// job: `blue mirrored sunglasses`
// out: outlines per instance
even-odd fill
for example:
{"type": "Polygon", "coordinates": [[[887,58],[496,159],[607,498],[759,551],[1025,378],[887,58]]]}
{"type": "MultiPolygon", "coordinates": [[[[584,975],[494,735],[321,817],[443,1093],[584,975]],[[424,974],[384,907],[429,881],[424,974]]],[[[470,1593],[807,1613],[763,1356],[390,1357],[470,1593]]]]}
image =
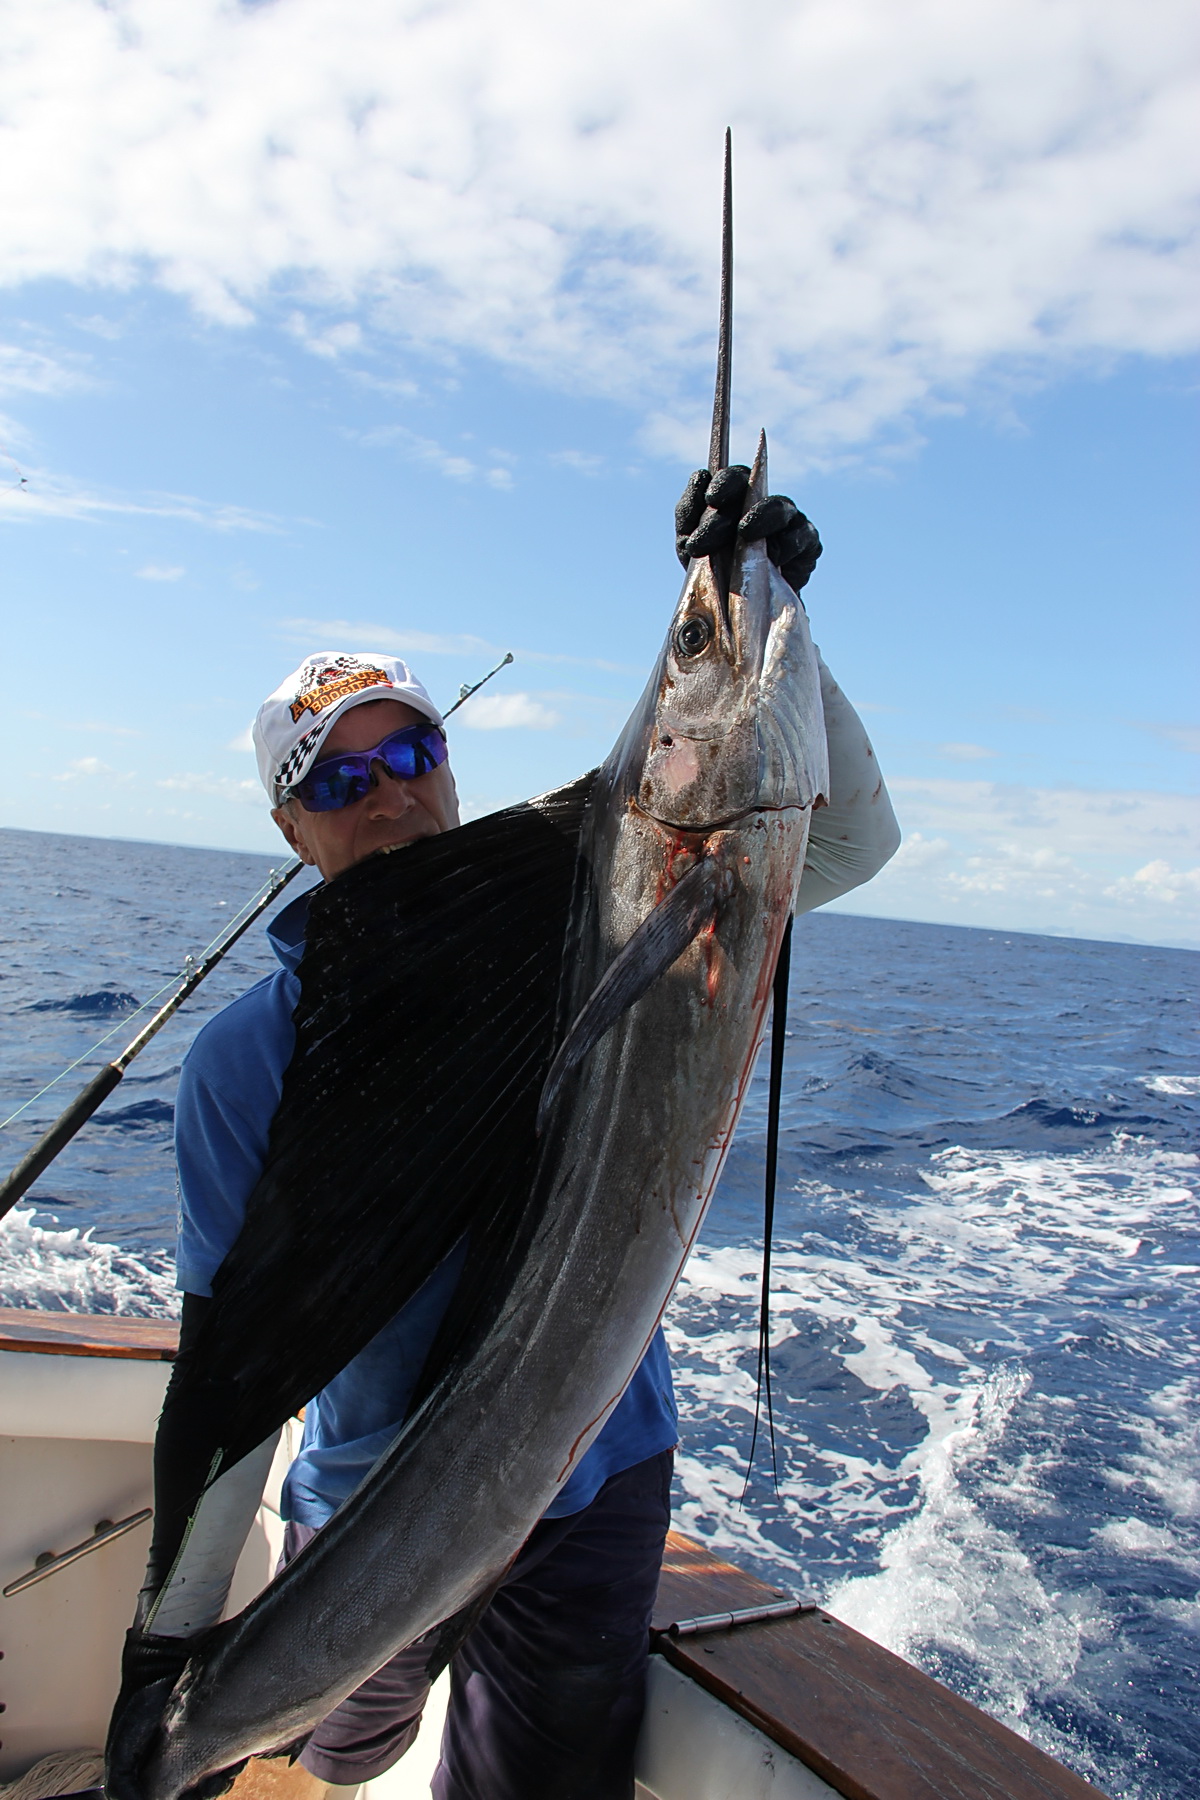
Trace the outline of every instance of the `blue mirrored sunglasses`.
{"type": "Polygon", "coordinates": [[[302,780],[286,791],[282,799],[298,798],[307,811],[316,812],[338,810],[355,803],[368,793],[373,783],[372,765],[381,760],[392,776],[402,780],[410,780],[427,773],[444,762],[448,754],[445,735],[437,725],[427,722],[392,733],[374,747],[360,752],[345,752],[318,762],[302,780]]]}

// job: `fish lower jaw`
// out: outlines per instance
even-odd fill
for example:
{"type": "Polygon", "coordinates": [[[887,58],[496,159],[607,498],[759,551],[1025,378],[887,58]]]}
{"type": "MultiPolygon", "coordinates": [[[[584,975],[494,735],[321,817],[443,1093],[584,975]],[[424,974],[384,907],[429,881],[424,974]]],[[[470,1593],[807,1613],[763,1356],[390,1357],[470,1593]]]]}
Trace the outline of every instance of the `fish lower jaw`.
{"type": "Polygon", "coordinates": [[[631,801],[631,809],[661,829],[674,834],[685,834],[703,838],[715,832],[734,828],[747,820],[769,814],[800,813],[810,809],[796,801],[780,805],[760,804],[702,823],[696,823],[667,819],[640,806],[636,801],[631,801]]]}

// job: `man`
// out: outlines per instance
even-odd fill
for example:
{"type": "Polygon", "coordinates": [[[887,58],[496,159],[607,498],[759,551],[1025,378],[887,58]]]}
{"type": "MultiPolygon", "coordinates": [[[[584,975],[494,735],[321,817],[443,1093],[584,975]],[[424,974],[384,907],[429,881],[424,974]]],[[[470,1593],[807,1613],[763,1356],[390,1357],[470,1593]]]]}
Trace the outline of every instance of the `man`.
{"type": "MultiPolygon", "coordinates": [[[[676,1416],[665,1343],[660,1330],[605,1427],[538,1525],[453,1661],[451,1701],[433,1793],[441,1800],[623,1800],[632,1794],[633,1751],[643,1708],[648,1629],[666,1531],[676,1416]]],[[[453,829],[460,821],[441,717],[426,690],[401,660],[383,655],[324,653],[310,657],[263,703],[254,730],[259,767],[278,827],[296,852],[329,882],[370,854],[453,829]]],[[[268,933],[282,968],[232,1003],[200,1032],[184,1063],[175,1117],[181,1200],[178,1281],[185,1294],[181,1352],[186,1355],[208,1304],[212,1279],[235,1238],[266,1156],[269,1130],[292,1049],[308,898],[303,895],[282,911],[268,933]]],[[[295,1555],[355,1488],[397,1431],[461,1271],[460,1245],[398,1314],[307,1407],[303,1443],[284,1486],[285,1560],[295,1555]]],[[[865,880],[893,853],[899,836],[869,743],[856,715],[822,668],[831,777],[829,804],[815,814],[798,907],[805,911],[865,880]]],[[[333,1787],[352,1787],[383,1774],[415,1739],[429,1686],[420,1644],[402,1652],[338,1707],[313,1733],[300,1759],[312,1775],[333,1787]]],[[[156,1448],[157,1515],[147,1595],[163,1583],[203,1474],[188,1465],[188,1426],[167,1404],[156,1448]]],[[[782,564],[797,589],[820,553],[815,534],[792,506],[782,564]]]]}

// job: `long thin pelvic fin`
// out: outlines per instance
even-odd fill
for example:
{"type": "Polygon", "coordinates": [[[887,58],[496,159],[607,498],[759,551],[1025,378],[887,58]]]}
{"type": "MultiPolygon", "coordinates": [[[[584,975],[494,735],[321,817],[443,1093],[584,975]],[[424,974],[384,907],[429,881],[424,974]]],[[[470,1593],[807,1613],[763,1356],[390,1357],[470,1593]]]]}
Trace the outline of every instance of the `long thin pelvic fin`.
{"type": "Polygon", "coordinates": [[[765,1397],[773,1481],[778,1489],[778,1474],[770,1364],[770,1289],[783,1073],[786,1036],[793,918],[789,917],[782,939],[774,977],[764,1189],[764,1240],[759,1322],[755,1417],[746,1475],[747,1490],[752,1473],[762,1402],[765,1397]]]}
{"type": "Polygon", "coordinates": [[[537,1127],[540,1133],[564,1080],[615,1023],[677,959],[713,917],[731,882],[728,873],[709,857],[690,870],[642,922],[613,961],[572,1024],[555,1057],[545,1081],[539,1105],[537,1127]]]}
{"type": "Polygon", "coordinates": [[[733,249],[731,128],[727,128],[725,136],[722,231],[722,260],[719,333],[716,376],[708,467],[714,472],[729,466],[729,442],[732,350],[732,271],[733,249]]]}

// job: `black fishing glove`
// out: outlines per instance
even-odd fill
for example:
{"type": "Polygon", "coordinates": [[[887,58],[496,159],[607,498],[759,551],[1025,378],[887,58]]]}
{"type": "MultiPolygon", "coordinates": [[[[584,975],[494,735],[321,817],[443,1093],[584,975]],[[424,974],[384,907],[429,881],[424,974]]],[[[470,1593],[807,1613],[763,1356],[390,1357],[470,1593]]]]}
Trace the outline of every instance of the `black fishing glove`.
{"type": "Polygon", "coordinates": [[[709,555],[738,543],[745,544],[765,538],[770,559],[797,594],[805,586],[823,549],[814,526],[788,496],[769,496],[742,513],[751,472],[745,465],[735,465],[714,474],[705,469],[694,472],[675,510],[677,555],[685,568],[692,557],[709,555]]]}
{"type": "MultiPolygon", "coordinates": [[[[122,1656],[121,1685],[110,1723],[106,1750],[104,1800],[143,1800],[148,1761],[160,1738],[164,1711],[171,1694],[191,1655],[212,1635],[210,1630],[185,1639],[160,1637],[135,1627],[127,1633],[122,1656]]],[[[217,1800],[227,1792],[246,1763],[245,1758],[202,1779],[188,1790],[189,1800],[217,1800]]],[[[294,1760],[310,1734],[276,1754],[287,1754],[294,1760]]]]}
{"type": "Polygon", "coordinates": [[[110,1722],[106,1751],[105,1792],[108,1800],[141,1800],[146,1760],[158,1737],[167,1700],[197,1643],[197,1639],[159,1637],[135,1627],[127,1632],[122,1657],[120,1689],[110,1722]]]}

